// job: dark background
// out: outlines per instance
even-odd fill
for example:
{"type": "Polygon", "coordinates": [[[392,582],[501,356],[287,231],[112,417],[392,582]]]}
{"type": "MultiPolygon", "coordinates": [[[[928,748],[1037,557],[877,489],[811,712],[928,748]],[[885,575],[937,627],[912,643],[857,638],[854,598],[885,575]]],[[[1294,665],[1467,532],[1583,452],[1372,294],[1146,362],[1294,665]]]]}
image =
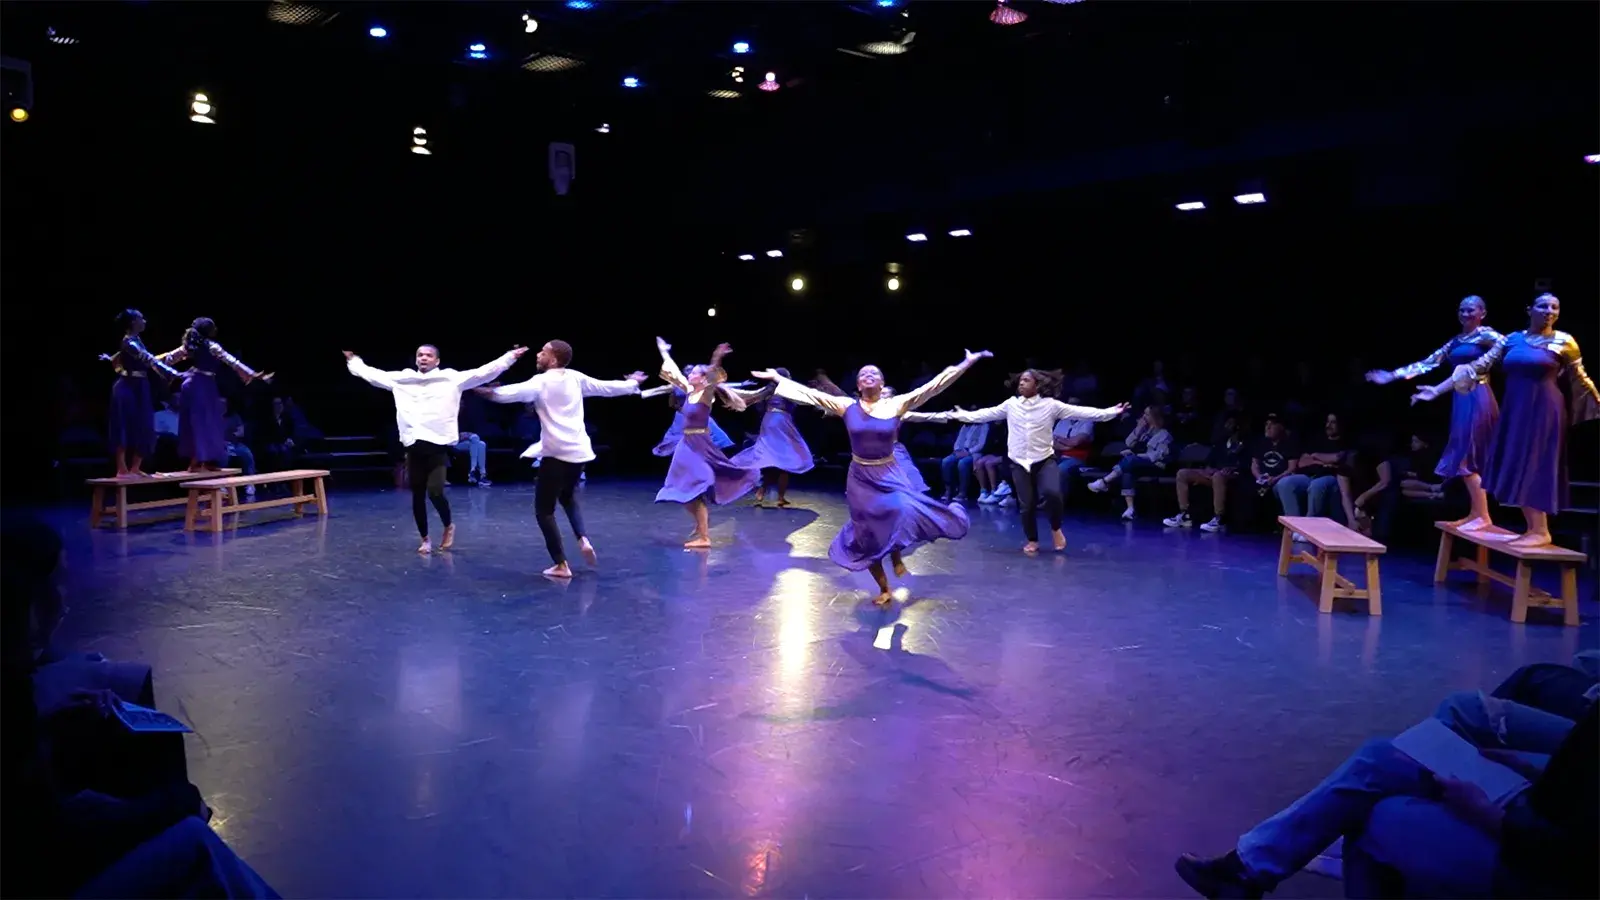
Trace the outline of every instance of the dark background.
{"type": "MultiPolygon", "coordinates": [[[[271,21],[269,3],[8,3],[0,10],[3,53],[33,64],[33,118],[4,127],[0,280],[5,453],[49,458],[61,427],[100,420],[112,376],[95,355],[116,348],[115,312],[130,305],[146,312],[152,349],[169,349],[193,316],[214,316],[225,347],[278,379],[327,434],[373,434],[393,418],[389,400],[344,373],[340,349],[356,349],[378,367],[402,368],[419,342],[437,343],[448,366],[473,367],[516,343],[573,342],[577,367],[602,378],[656,365],[652,336],[667,335],[685,364],[729,340],[734,374],[775,364],[803,373],[878,362],[895,384],[984,346],[999,356],[957,389],[958,400],[998,402],[1005,372],[1090,360],[1113,403],[1160,357],[1175,384],[1238,385],[1265,412],[1296,362],[1311,361],[1330,406],[1360,406],[1373,427],[1406,420],[1405,389],[1355,386],[1353,372],[1417,360],[1453,334],[1455,303],[1467,292],[1485,296],[1494,328],[1516,330],[1541,278],[1564,299],[1562,326],[1588,348],[1596,344],[1597,169],[1581,157],[1600,151],[1594,4],[1015,4],[1032,18],[1010,29],[988,23],[984,4],[602,4],[593,10],[495,4],[323,5],[311,25],[271,21]],[[781,91],[713,101],[732,63],[780,71],[781,91]],[[913,53],[878,60],[839,51],[904,28],[908,10],[916,30],[913,53]],[[554,197],[544,162],[551,140],[577,145],[572,195],[554,197]],[[561,53],[586,65],[554,76],[519,69],[524,57],[561,53]],[[188,96],[201,89],[217,104],[217,126],[187,122],[188,96]],[[428,127],[435,156],[406,152],[416,125],[428,127]],[[491,60],[465,64],[461,50],[473,39],[490,44],[491,60]],[[1267,205],[1236,208],[1230,195],[1262,189],[1267,205]],[[888,264],[902,266],[903,291],[883,290],[888,264]],[[752,58],[723,55],[739,37],[756,44],[752,58]],[[1205,213],[1175,213],[1175,201],[1205,198],[1205,213]],[[524,7],[542,22],[537,34],[520,33],[524,7]],[[801,297],[786,288],[795,273],[810,280],[801,297]],[[621,75],[638,74],[646,88],[623,91],[621,75]],[[392,30],[385,42],[365,35],[375,21],[392,30]],[[47,26],[79,44],[47,42],[47,26]]],[[[591,406],[622,461],[641,457],[669,419],[665,408],[614,401],[591,406]]],[[[1444,402],[1419,414],[1440,421],[1444,402]]]]}

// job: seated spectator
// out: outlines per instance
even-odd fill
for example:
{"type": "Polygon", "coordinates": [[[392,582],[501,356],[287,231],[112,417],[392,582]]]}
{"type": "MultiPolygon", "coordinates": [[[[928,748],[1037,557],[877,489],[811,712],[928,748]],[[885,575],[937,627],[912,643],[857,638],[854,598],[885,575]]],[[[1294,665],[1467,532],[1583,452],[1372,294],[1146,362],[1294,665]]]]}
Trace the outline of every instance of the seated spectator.
{"type": "Polygon", "coordinates": [[[156,435],[155,453],[149,463],[150,467],[147,471],[158,472],[181,468],[181,461],[178,454],[178,441],[179,421],[177,409],[178,397],[176,393],[172,393],[159,402],[154,413],[154,427],[156,435]]]}
{"type": "MultiPolygon", "coordinates": [[[[235,409],[225,417],[224,428],[227,439],[226,451],[229,465],[239,468],[244,475],[254,475],[257,471],[254,453],[246,441],[246,429],[242,418],[235,409]]],[[[256,493],[254,485],[246,485],[244,491],[247,499],[254,498],[256,493]]]]}
{"type": "MultiPolygon", "coordinates": [[[[1343,433],[1338,414],[1330,413],[1325,417],[1323,435],[1310,441],[1298,460],[1295,470],[1278,481],[1274,488],[1286,516],[1333,517],[1332,513],[1342,508],[1346,523],[1354,524],[1353,499],[1345,496],[1349,491],[1340,483],[1341,476],[1348,478],[1351,448],[1343,433]]],[[[1303,540],[1302,536],[1295,534],[1295,540],[1303,540]]]]}
{"type": "Polygon", "coordinates": [[[1010,491],[1009,485],[1004,480],[1010,467],[1006,457],[1007,447],[1007,430],[1003,423],[991,423],[983,445],[974,462],[973,470],[980,488],[978,503],[987,505],[1000,503],[1010,491]]]}
{"type": "Polygon", "coordinates": [[[1491,695],[1462,691],[1446,699],[1433,716],[1493,761],[1521,775],[1530,784],[1506,798],[1489,798],[1480,786],[1429,771],[1386,740],[1370,740],[1309,793],[1240,837],[1233,851],[1213,859],[1181,856],[1175,868],[1188,885],[1205,897],[1259,898],[1309,863],[1336,840],[1342,839],[1346,896],[1381,897],[1600,897],[1600,868],[1595,865],[1594,848],[1600,844],[1600,766],[1600,710],[1594,703],[1595,681],[1572,669],[1556,684],[1542,683],[1541,699],[1578,713],[1570,718],[1502,697],[1537,682],[1520,670],[1491,695]]]}
{"type": "Polygon", "coordinates": [[[294,468],[297,460],[304,451],[303,444],[307,439],[303,432],[302,418],[291,408],[289,398],[274,396],[269,416],[261,427],[258,443],[264,445],[267,465],[271,471],[281,471],[294,468]]]}
{"type": "Polygon", "coordinates": [[[1281,418],[1271,413],[1266,418],[1261,439],[1251,448],[1250,455],[1249,473],[1256,490],[1241,492],[1233,504],[1235,521],[1256,524],[1263,514],[1261,510],[1265,498],[1275,495],[1275,489],[1284,477],[1293,472],[1298,463],[1299,451],[1281,418]]]}
{"type": "Polygon", "coordinates": [[[1077,397],[1082,405],[1093,405],[1098,395],[1098,381],[1087,360],[1080,359],[1074,367],[1072,377],[1066,382],[1064,393],[1077,397]]]}
{"type": "Polygon", "coordinates": [[[941,501],[949,503],[953,500],[964,503],[969,499],[973,468],[977,453],[981,451],[987,439],[989,428],[987,423],[963,425],[957,433],[951,453],[941,460],[941,471],[943,482],[941,501]]]}
{"type": "Polygon", "coordinates": [[[458,418],[459,440],[454,446],[456,453],[466,453],[468,461],[468,484],[487,487],[492,484],[487,475],[486,465],[488,448],[483,435],[488,419],[486,407],[489,403],[475,393],[469,392],[463,396],[458,418]]]}
{"type": "Polygon", "coordinates": [[[1223,442],[1226,437],[1225,425],[1230,418],[1237,420],[1241,433],[1249,433],[1249,421],[1241,394],[1237,389],[1229,387],[1223,392],[1222,408],[1213,416],[1207,442],[1212,445],[1223,442]]]}
{"type": "Polygon", "coordinates": [[[1190,385],[1182,388],[1169,420],[1170,427],[1175,436],[1175,441],[1182,446],[1191,443],[1210,442],[1210,423],[1206,420],[1200,407],[1199,394],[1197,387],[1190,385]]]}
{"type": "Polygon", "coordinates": [[[1165,405],[1165,398],[1170,396],[1170,390],[1165,375],[1164,362],[1156,359],[1152,364],[1150,374],[1139,382],[1133,393],[1132,404],[1136,409],[1142,409],[1157,402],[1157,391],[1161,396],[1161,404],[1165,405]]]}
{"type": "MultiPolygon", "coordinates": [[[[1052,431],[1053,446],[1058,458],[1061,485],[1064,497],[1070,495],[1074,481],[1073,474],[1088,463],[1092,449],[1095,423],[1091,420],[1070,416],[1057,422],[1052,431]]],[[[1069,405],[1087,405],[1079,395],[1069,395],[1066,401],[1069,405]]]]}
{"type": "Polygon", "coordinates": [[[1433,471],[1437,458],[1426,439],[1417,433],[1406,437],[1406,450],[1389,454],[1376,465],[1376,481],[1355,498],[1354,505],[1358,528],[1378,540],[1387,541],[1393,532],[1393,520],[1402,499],[1437,502],[1443,498],[1443,483],[1433,471]]]}
{"type": "Polygon", "coordinates": [[[1127,441],[1121,459],[1107,476],[1090,483],[1089,489],[1098,493],[1106,491],[1112,478],[1120,479],[1122,496],[1126,507],[1121,519],[1128,521],[1135,519],[1135,491],[1137,479],[1146,476],[1156,476],[1164,472],[1172,449],[1172,436],[1165,426],[1165,416],[1160,406],[1150,405],[1145,410],[1127,441]]]}
{"type": "Polygon", "coordinates": [[[1167,527],[1192,527],[1193,521],[1189,512],[1191,487],[1197,485],[1210,485],[1212,489],[1214,516],[1199,527],[1206,532],[1220,532],[1224,527],[1229,483],[1237,479],[1244,468],[1247,456],[1239,421],[1230,417],[1222,443],[1212,444],[1204,467],[1179,469],[1175,475],[1179,513],[1163,521],[1167,527]]]}

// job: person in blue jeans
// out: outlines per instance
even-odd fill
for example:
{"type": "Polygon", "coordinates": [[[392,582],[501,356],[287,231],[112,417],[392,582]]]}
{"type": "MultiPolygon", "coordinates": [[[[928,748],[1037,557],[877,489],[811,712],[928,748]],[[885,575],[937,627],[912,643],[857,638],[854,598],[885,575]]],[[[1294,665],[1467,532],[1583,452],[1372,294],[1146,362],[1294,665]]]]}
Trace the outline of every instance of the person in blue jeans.
{"type": "Polygon", "coordinates": [[[1531,783],[1498,803],[1473,784],[1433,774],[1385,740],[1368,741],[1309,793],[1240,837],[1234,850],[1219,858],[1180,857],[1174,868],[1190,887],[1205,897],[1259,898],[1316,858],[1325,848],[1342,838],[1346,895],[1354,897],[1600,897],[1600,869],[1594,865],[1594,849],[1600,841],[1600,766],[1600,720],[1594,679],[1576,670],[1555,689],[1548,677],[1524,678],[1521,669],[1494,693],[1460,692],[1445,699],[1433,716],[1479,749],[1484,756],[1519,773],[1531,783]],[[1529,695],[1539,690],[1542,703],[1580,713],[1577,720],[1499,696],[1520,677],[1529,695]]]}
{"type": "Polygon", "coordinates": [[[1354,524],[1353,497],[1348,498],[1348,466],[1351,449],[1342,432],[1340,420],[1337,414],[1329,413],[1325,419],[1324,434],[1308,443],[1294,471],[1278,480],[1274,487],[1285,515],[1335,518],[1334,513],[1343,511],[1345,524],[1354,524]]]}
{"type": "Polygon", "coordinates": [[[969,499],[974,463],[977,455],[982,449],[987,439],[989,428],[987,423],[963,425],[958,432],[951,453],[942,459],[940,464],[943,483],[941,502],[957,501],[964,503],[969,499]]]}
{"type": "Polygon", "coordinates": [[[1150,404],[1145,410],[1126,442],[1121,459],[1108,475],[1089,484],[1089,490],[1099,493],[1108,490],[1111,480],[1119,480],[1126,509],[1120,518],[1131,522],[1135,517],[1135,490],[1138,477],[1160,475],[1164,471],[1172,449],[1173,438],[1165,426],[1164,412],[1158,405],[1150,404]]]}
{"type": "MultiPolygon", "coordinates": [[[[1073,475],[1079,469],[1087,465],[1092,447],[1095,423],[1091,420],[1078,418],[1066,418],[1056,423],[1052,433],[1052,444],[1057,456],[1057,463],[1064,499],[1072,494],[1073,475]]],[[[1069,396],[1066,401],[1070,405],[1078,406],[1086,405],[1078,396],[1069,396]]]]}

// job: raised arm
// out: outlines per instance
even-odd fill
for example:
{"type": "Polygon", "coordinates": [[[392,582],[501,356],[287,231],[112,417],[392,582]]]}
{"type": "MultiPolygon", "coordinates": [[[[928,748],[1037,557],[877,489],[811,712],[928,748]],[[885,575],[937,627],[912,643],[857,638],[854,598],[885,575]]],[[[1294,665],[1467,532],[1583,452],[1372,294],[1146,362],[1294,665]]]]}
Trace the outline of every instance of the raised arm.
{"type": "Polygon", "coordinates": [[[1094,408],[1079,406],[1052,399],[1050,404],[1055,422],[1069,418],[1077,418],[1097,422],[1111,421],[1122,415],[1128,408],[1128,404],[1124,403],[1108,408],[1094,408]]]}
{"type": "Polygon", "coordinates": [[[976,362],[981,359],[992,357],[992,353],[988,351],[973,352],[969,350],[960,364],[947,368],[925,384],[893,399],[899,406],[899,414],[916,409],[949,387],[968,369],[976,362]]]}
{"type": "Polygon", "coordinates": [[[791,401],[815,407],[829,413],[841,415],[855,402],[853,398],[828,393],[808,387],[793,380],[779,375],[776,371],[769,369],[752,372],[752,377],[775,382],[777,395],[791,401]]]}
{"type": "Polygon", "coordinates": [[[124,358],[133,358],[141,361],[149,368],[168,378],[176,378],[180,374],[162,359],[148,350],[139,339],[126,335],[122,341],[121,350],[118,355],[124,358]]]}
{"type": "Polygon", "coordinates": [[[638,395],[642,398],[651,398],[670,394],[678,388],[671,384],[665,384],[648,389],[641,390],[638,395]]]}
{"type": "Polygon", "coordinates": [[[670,355],[671,345],[662,338],[657,336],[656,344],[662,359],[662,366],[659,376],[671,386],[687,392],[690,388],[684,375],[679,367],[670,355]]]}
{"type": "MultiPolygon", "coordinates": [[[[263,376],[245,364],[236,357],[229,353],[217,342],[207,340],[206,344],[211,355],[222,362],[240,376],[246,383],[263,376]]],[[[270,381],[270,375],[265,378],[270,381]]]]}
{"type": "Polygon", "coordinates": [[[395,373],[385,372],[374,368],[364,363],[362,359],[351,351],[345,350],[344,354],[347,360],[347,368],[349,372],[376,387],[393,392],[395,388],[395,373]]]}
{"type": "Polygon", "coordinates": [[[644,372],[635,372],[626,378],[619,380],[598,380],[577,372],[582,395],[586,397],[614,397],[640,393],[640,386],[645,377],[644,372]]]}
{"type": "Polygon", "coordinates": [[[465,391],[492,382],[511,367],[526,351],[525,347],[519,345],[487,364],[471,370],[456,373],[458,390],[465,391]]]}

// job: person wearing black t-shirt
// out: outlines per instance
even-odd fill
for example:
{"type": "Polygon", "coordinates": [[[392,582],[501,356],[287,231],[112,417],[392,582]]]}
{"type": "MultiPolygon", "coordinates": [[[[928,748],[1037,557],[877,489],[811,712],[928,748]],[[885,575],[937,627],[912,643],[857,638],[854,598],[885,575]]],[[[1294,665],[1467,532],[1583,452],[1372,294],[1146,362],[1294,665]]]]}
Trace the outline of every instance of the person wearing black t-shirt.
{"type": "Polygon", "coordinates": [[[1180,511],[1177,515],[1163,520],[1167,527],[1192,527],[1193,521],[1189,513],[1189,498],[1191,487],[1197,485],[1211,485],[1213,496],[1214,517],[1200,526],[1205,532],[1218,532],[1224,528],[1229,482],[1235,479],[1243,468],[1247,457],[1240,421],[1236,418],[1230,418],[1225,421],[1222,439],[1212,445],[1204,467],[1179,469],[1174,476],[1180,511]]]}
{"type": "Polygon", "coordinates": [[[1263,435],[1250,449],[1246,473],[1255,490],[1240,490],[1237,497],[1229,497],[1234,523],[1255,524],[1262,514],[1263,498],[1271,496],[1276,485],[1288,474],[1294,471],[1300,454],[1298,445],[1288,434],[1285,424],[1278,415],[1268,415],[1265,419],[1263,435]]]}
{"type": "Polygon", "coordinates": [[[1325,418],[1323,434],[1309,442],[1299,458],[1295,470],[1278,481],[1274,488],[1286,515],[1293,516],[1331,517],[1337,499],[1348,523],[1354,523],[1352,504],[1346,497],[1349,456],[1352,450],[1343,434],[1338,414],[1329,413],[1325,418]],[[1347,478],[1342,485],[1341,477],[1347,478]]]}

